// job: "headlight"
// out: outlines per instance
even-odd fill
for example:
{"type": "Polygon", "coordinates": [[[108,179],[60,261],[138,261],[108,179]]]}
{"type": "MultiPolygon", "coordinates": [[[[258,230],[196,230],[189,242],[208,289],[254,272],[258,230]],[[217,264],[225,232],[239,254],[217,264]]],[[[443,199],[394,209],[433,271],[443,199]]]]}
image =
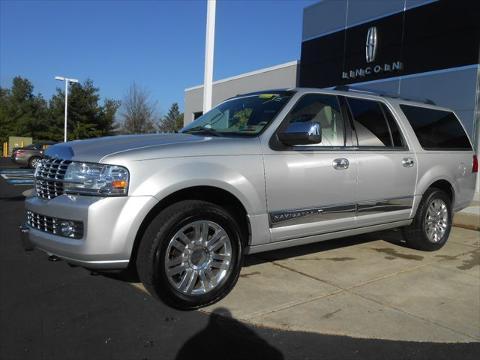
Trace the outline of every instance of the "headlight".
{"type": "Polygon", "coordinates": [[[67,169],[64,178],[64,189],[65,193],[89,195],[112,196],[116,196],[127,195],[129,180],[129,173],[127,169],[121,166],[103,164],[76,162],[72,162],[67,169]]]}

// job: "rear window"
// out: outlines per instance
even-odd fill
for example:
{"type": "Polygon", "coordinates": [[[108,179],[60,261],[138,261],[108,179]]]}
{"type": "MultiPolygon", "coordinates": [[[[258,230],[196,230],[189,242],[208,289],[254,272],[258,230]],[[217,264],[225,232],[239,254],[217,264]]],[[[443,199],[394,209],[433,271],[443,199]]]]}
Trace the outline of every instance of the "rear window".
{"type": "Polygon", "coordinates": [[[469,140],[457,117],[452,112],[440,110],[419,107],[408,105],[400,105],[401,108],[411,125],[422,147],[427,150],[472,150],[469,140]]]}

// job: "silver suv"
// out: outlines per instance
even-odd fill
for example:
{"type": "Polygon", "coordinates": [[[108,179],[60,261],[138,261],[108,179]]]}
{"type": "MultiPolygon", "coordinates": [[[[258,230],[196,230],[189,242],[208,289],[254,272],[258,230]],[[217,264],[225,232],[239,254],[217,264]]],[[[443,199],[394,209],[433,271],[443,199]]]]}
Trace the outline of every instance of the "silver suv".
{"type": "Polygon", "coordinates": [[[64,143],[50,147],[35,173],[35,194],[26,200],[26,226],[22,229],[27,248],[36,247],[71,263],[94,269],[124,269],[135,266],[141,280],[149,291],[168,304],[181,309],[192,309],[216,302],[227,294],[237,282],[244,255],[391,228],[402,228],[405,240],[413,248],[429,251],[437,250],[445,244],[450,233],[453,212],[466,207],[473,198],[478,163],[465,131],[453,111],[432,105],[356,91],[342,91],[298,88],[287,90],[274,90],[237,96],[222,103],[187,126],[178,134],[120,136],[64,143]]]}

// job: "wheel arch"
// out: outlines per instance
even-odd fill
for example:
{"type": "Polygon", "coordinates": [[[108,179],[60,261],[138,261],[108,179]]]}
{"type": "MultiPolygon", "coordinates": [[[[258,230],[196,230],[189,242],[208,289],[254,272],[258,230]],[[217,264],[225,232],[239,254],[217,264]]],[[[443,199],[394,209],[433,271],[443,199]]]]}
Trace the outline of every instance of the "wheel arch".
{"type": "Polygon", "coordinates": [[[147,214],[143,220],[136,234],[133,245],[130,257],[130,262],[133,266],[136,260],[138,248],[141,240],[146,229],[156,215],[169,206],[179,201],[186,200],[202,200],[210,202],[223,207],[229,211],[239,223],[243,234],[244,243],[243,246],[247,246],[250,242],[251,230],[250,222],[247,215],[247,210],[240,200],[232,193],[224,189],[213,186],[191,186],[174,192],[165,197],[156,204],[147,214]]]}
{"type": "Polygon", "coordinates": [[[452,184],[447,180],[443,179],[440,179],[435,181],[427,187],[427,190],[431,188],[436,188],[445,192],[449,197],[451,201],[452,208],[453,208],[455,200],[455,191],[452,184]]]}

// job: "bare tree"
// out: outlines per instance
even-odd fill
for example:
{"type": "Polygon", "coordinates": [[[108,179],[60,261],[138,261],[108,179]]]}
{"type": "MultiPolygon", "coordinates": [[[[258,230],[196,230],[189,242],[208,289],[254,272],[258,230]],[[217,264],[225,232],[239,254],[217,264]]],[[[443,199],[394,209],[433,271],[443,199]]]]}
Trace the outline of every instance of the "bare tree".
{"type": "Polygon", "coordinates": [[[138,133],[150,133],[155,132],[155,104],[150,99],[150,95],[148,91],[138,86],[137,84],[133,83],[130,87],[126,95],[122,104],[122,110],[121,114],[122,120],[122,132],[127,134],[138,133]]]}

